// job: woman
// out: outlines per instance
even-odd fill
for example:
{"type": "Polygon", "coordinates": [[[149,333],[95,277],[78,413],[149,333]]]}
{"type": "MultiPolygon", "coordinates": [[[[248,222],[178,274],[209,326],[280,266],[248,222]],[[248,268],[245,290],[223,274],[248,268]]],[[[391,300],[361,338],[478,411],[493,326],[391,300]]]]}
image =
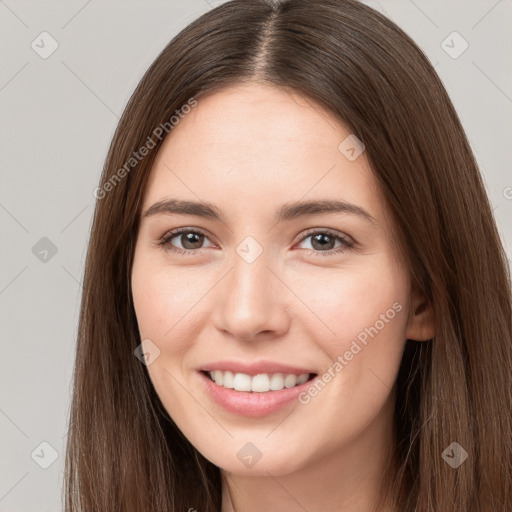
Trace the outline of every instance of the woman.
{"type": "Polygon", "coordinates": [[[397,26],[373,10],[352,0],[231,1],[205,14],[176,36],[149,68],[128,103],[111,145],[100,183],[85,272],[66,466],[66,510],[252,511],[256,510],[447,511],[470,512],[509,511],[512,504],[512,355],[511,296],[505,256],[476,163],[454,108],[427,58],[397,26]]]}

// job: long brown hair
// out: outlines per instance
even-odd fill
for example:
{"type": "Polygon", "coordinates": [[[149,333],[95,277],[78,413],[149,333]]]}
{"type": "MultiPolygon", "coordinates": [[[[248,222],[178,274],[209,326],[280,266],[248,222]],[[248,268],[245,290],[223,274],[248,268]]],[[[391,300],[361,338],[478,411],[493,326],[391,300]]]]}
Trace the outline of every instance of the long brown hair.
{"type": "Polygon", "coordinates": [[[436,336],[423,344],[408,339],[396,385],[397,394],[395,420],[397,469],[390,477],[386,490],[394,498],[396,510],[424,512],[509,512],[512,508],[512,329],[510,278],[504,253],[477,165],[458,117],[444,87],[424,54],[400,28],[378,13],[354,0],[234,0],[209,11],[180,32],[164,49],[144,75],[128,103],[111,144],[101,178],[87,256],[76,355],[65,470],[65,512],[120,511],[221,511],[221,471],[192,446],[167,414],[153,388],[145,367],[133,354],[141,342],[131,295],[130,277],[142,199],[151,166],[163,138],[155,135],[155,128],[164,125],[172,137],[170,118],[193,98],[200,103],[201,94],[246,81],[260,81],[300,92],[339,117],[364,144],[372,169],[394,218],[413,282],[433,306],[436,318],[436,336]],[[456,469],[447,464],[441,454],[454,441],[468,453],[468,459],[456,469]],[[145,157],[132,160],[142,146],[149,148],[145,157]]]}

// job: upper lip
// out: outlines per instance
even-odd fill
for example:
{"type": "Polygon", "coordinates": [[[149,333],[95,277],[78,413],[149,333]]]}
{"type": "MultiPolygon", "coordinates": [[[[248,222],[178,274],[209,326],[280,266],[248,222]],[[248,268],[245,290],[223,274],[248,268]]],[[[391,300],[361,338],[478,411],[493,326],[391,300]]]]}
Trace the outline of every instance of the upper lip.
{"type": "Polygon", "coordinates": [[[252,376],[263,373],[280,373],[300,375],[306,373],[316,373],[309,369],[302,367],[288,365],[276,362],[262,360],[255,362],[231,361],[218,361],[203,365],[200,369],[207,372],[216,370],[225,371],[230,371],[234,373],[244,373],[252,376]]]}

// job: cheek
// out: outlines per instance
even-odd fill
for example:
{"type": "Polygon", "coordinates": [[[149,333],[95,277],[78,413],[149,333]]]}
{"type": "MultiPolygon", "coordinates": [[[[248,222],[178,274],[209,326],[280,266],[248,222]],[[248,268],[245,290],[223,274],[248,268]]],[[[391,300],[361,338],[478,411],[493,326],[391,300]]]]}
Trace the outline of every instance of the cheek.
{"type": "Polygon", "coordinates": [[[177,383],[182,381],[182,366],[186,365],[186,355],[197,334],[193,326],[198,324],[194,320],[198,312],[194,306],[199,300],[201,293],[200,286],[195,285],[190,272],[177,272],[146,255],[135,259],[132,274],[132,294],[141,340],[148,339],[159,348],[158,357],[146,368],[155,389],[167,411],[172,411],[173,417],[182,417],[185,413],[182,404],[189,404],[187,397],[177,383]]]}
{"type": "Polygon", "coordinates": [[[161,338],[166,329],[170,327],[166,322],[166,311],[175,306],[172,293],[166,292],[167,285],[164,284],[164,275],[159,276],[151,270],[149,266],[135,264],[132,276],[132,292],[133,300],[141,337],[157,338],[161,338]]]}
{"type": "Polygon", "coordinates": [[[408,305],[408,281],[406,273],[391,260],[382,258],[359,268],[330,270],[323,272],[316,272],[314,279],[303,280],[297,295],[301,295],[314,314],[307,324],[311,339],[316,341],[328,358],[327,363],[330,367],[341,355],[349,363],[352,380],[360,381],[371,368],[386,381],[392,381],[400,360],[405,340],[408,305]]]}
{"type": "Polygon", "coordinates": [[[300,291],[316,314],[327,327],[323,326],[315,316],[303,325],[309,333],[305,336],[325,353],[325,363],[314,384],[299,398],[310,418],[315,418],[315,424],[325,425],[325,438],[331,439],[334,450],[342,436],[345,441],[371,424],[390,398],[399,367],[405,342],[408,307],[408,276],[401,268],[382,257],[363,267],[317,273],[316,278],[304,283],[300,291]],[[314,288],[305,286],[314,283],[314,288]]]}
{"type": "Polygon", "coordinates": [[[132,273],[132,293],[137,320],[141,338],[149,338],[158,346],[163,357],[161,361],[177,361],[176,356],[185,353],[199,336],[202,321],[209,316],[205,309],[208,303],[202,300],[215,283],[214,277],[209,273],[191,268],[173,268],[150,256],[144,256],[135,259],[132,273]]]}

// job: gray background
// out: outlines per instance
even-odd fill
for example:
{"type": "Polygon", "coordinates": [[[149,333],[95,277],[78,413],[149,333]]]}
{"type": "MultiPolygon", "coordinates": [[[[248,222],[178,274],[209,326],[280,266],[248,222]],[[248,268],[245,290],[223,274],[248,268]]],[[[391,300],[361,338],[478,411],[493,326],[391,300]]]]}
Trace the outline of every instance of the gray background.
{"type": "MultiPolygon", "coordinates": [[[[62,511],[61,494],[66,429],[84,260],[94,205],[93,190],[97,185],[106,152],[123,107],[147,67],[171,38],[196,17],[222,2],[210,0],[124,1],[97,0],[56,2],[0,0],[0,43],[2,62],[0,73],[0,152],[2,179],[0,211],[2,257],[0,261],[0,296],[2,344],[0,363],[0,512],[62,511]],[[39,52],[51,50],[51,39],[39,35],[46,30],[58,44],[58,49],[45,60],[31,46],[33,40],[39,52]]],[[[512,141],[512,0],[447,1],[409,0],[366,1],[396,22],[424,49],[440,75],[458,111],[480,165],[498,226],[510,257],[512,245],[512,155],[510,149],[512,141]],[[465,52],[453,59],[465,47],[456,30],[469,45],[465,52]]]]}

